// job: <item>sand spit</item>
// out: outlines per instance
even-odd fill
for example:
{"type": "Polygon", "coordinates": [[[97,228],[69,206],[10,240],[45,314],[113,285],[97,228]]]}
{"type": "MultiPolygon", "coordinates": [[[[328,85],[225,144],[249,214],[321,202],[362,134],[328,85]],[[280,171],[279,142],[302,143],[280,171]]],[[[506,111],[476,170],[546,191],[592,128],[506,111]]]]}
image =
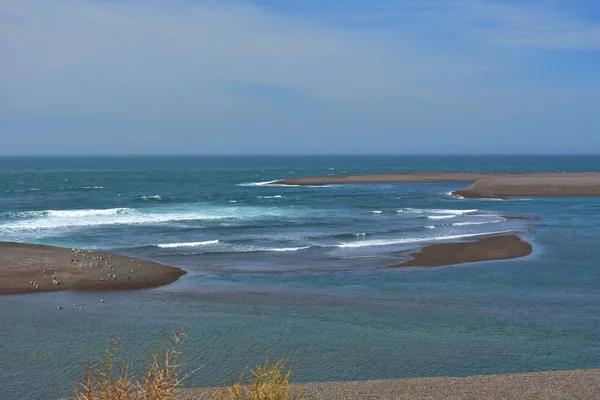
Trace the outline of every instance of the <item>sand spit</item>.
{"type": "Polygon", "coordinates": [[[408,173],[390,173],[368,174],[328,176],[320,176],[293,178],[273,182],[270,184],[299,185],[307,185],[314,186],[334,184],[353,184],[376,183],[427,183],[452,182],[473,182],[483,178],[494,176],[490,173],[485,173],[445,172],[412,172],[408,173]]]}
{"type": "Polygon", "coordinates": [[[124,290],[146,288],[159,286],[173,282],[186,273],[183,270],[133,258],[92,251],[19,243],[0,242],[0,294],[10,294],[67,290],[101,291],[106,290],[124,290]]]}
{"type": "MultiPolygon", "coordinates": [[[[561,371],[495,375],[482,375],[459,378],[444,377],[362,381],[309,383],[298,385],[298,389],[304,392],[303,400],[483,400],[513,400],[517,399],[538,400],[587,400],[600,398],[600,369],[561,371]]],[[[188,389],[180,391],[177,400],[210,400],[215,389],[188,389]]]]}
{"type": "Polygon", "coordinates": [[[482,261],[499,260],[516,258],[529,255],[532,251],[532,246],[515,235],[500,235],[498,236],[485,237],[476,241],[468,242],[448,243],[434,244],[427,246],[416,252],[411,254],[412,259],[400,264],[391,265],[388,267],[411,267],[415,266],[424,267],[437,267],[465,263],[482,261]]]}
{"type": "Polygon", "coordinates": [[[397,173],[369,174],[334,176],[321,176],[287,179],[275,182],[272,184],[297,185],[309,185],[314,186],[334,184],[395,183],[427,183],[450,182],[475,182],[467,188],[455,192],[455,194],[467,198],[505,198],[515,196],[600,196],[600,173],[596,172],[566,173],[488,173],[466,172],[412,172],[410,173],[397,173]]]}

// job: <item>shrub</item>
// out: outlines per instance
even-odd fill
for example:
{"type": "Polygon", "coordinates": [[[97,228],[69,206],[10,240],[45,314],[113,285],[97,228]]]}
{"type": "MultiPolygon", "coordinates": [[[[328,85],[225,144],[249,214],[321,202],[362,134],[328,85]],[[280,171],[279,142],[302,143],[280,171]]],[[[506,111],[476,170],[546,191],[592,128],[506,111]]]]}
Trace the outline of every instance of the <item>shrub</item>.
{"type": "Polygon", "coordinates": [[[179,362],[180,355],[179,346],[185,335],[185,325],[179,332],[173,331],[172,336],[166,336],[167,343],[159,342],[161,348],[153,354],[151,361],[141,376],[134,374],[131,362],[118,357],[118,352],[121,339],[116,339],[104,358],[100,358],[96,364],[87,366],[83,379],[74,385],[74,400],[165,400],[172,399],[178,387],[199,369],[184,374],[185,365],[179,362]]]}
{"type": "Polygon", "coordinates": [[[286,367],[286,360],[283,358],[274,363],[270,361],[268,353],[264,362],[253,369],[249,370],[249,379],[244,379],[244,374],[233,384],[218,391],[215,395],[215,400],[296,400],[302,398],[302,393],[295,386],[291,380],[292,369],[286,367]]]}

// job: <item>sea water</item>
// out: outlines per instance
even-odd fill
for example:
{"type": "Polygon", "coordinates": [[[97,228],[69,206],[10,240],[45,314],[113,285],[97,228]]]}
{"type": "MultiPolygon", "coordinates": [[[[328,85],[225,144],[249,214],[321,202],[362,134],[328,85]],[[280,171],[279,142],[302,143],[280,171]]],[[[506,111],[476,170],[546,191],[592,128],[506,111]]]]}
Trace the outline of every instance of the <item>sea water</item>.
{"type": "Polygon", "coordinates": [[[122,351],[141,367],[162,334],[189,324],[184,344],[185,360],[191,367],[205,366],[189,380],[188,386],[214,386],[236,377],[245,366],[257,364],[269,350],[272,357],[287,356],[298,381],[354,380],[431,376],[448,376],[600,367],[600,205],[600,199],[535,197],[504,200],[470,200],[452,196],[451,192],[469,185],[463,182],[431,184],[360,184],[313,187],[266,184],[284,178],[317,175],[417,171],[600,171],[600,157],[582,156],[402,157],[32,157],[0,158],[0,240],[107,251],[180,267],[189,272],[177,282],[160,288],[136,291],[93,293],[65,292],[0,296],[0,399],[49,398],[55,385],[65,395],[83,371],[119,334],[123,339],[122,351]],[[522,259],[474,263],[438,268],[389,269],[424,245],[474,239],[496,233],[516,234],[534,245],[534,253],[522,259]],[[538,220],[509,219],[513,215],[533,217],[538,220]]]}

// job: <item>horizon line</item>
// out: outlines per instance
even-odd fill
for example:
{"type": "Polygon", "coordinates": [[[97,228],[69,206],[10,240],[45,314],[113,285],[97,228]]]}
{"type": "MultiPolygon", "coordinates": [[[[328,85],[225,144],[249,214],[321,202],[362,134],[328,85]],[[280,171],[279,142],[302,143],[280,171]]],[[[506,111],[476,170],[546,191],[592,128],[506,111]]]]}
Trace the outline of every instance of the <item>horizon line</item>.
{"type": "Polygon", "coordinates": [[[69,158],[92,157],[98,158],[141,157],[223,157],[492,157],[513,156],[534,157],[557,156],[600,156],[600,152],[596,153],[400,153],[396,154],[390,153],[373,154],[347,153],[332,154],[322,153],[312,153],[290,154],[285,153],[277,154],[251,154],[229,153],[207,154],[189,153],[183,154],[161,153],[139,154],[135,153],[111,154],[88,154],[84,153],[80,154],[0,154],[0,158],[30,158],[34,157],[53,158],[69,158]]]}

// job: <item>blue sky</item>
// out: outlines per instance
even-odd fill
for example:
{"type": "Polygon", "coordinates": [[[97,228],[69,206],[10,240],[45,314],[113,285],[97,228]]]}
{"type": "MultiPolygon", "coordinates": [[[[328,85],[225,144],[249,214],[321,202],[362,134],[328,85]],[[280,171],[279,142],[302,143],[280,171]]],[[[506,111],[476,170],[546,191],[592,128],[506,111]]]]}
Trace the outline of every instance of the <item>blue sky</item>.
{"type": "Polygon", "coordinates": [[[41,154],[456,154],[501,153],[600,153],[600,2],[595,0],[420,0],[338,1],[50,0],[1,0],[0,11],[0,155],[41,154]]]}

